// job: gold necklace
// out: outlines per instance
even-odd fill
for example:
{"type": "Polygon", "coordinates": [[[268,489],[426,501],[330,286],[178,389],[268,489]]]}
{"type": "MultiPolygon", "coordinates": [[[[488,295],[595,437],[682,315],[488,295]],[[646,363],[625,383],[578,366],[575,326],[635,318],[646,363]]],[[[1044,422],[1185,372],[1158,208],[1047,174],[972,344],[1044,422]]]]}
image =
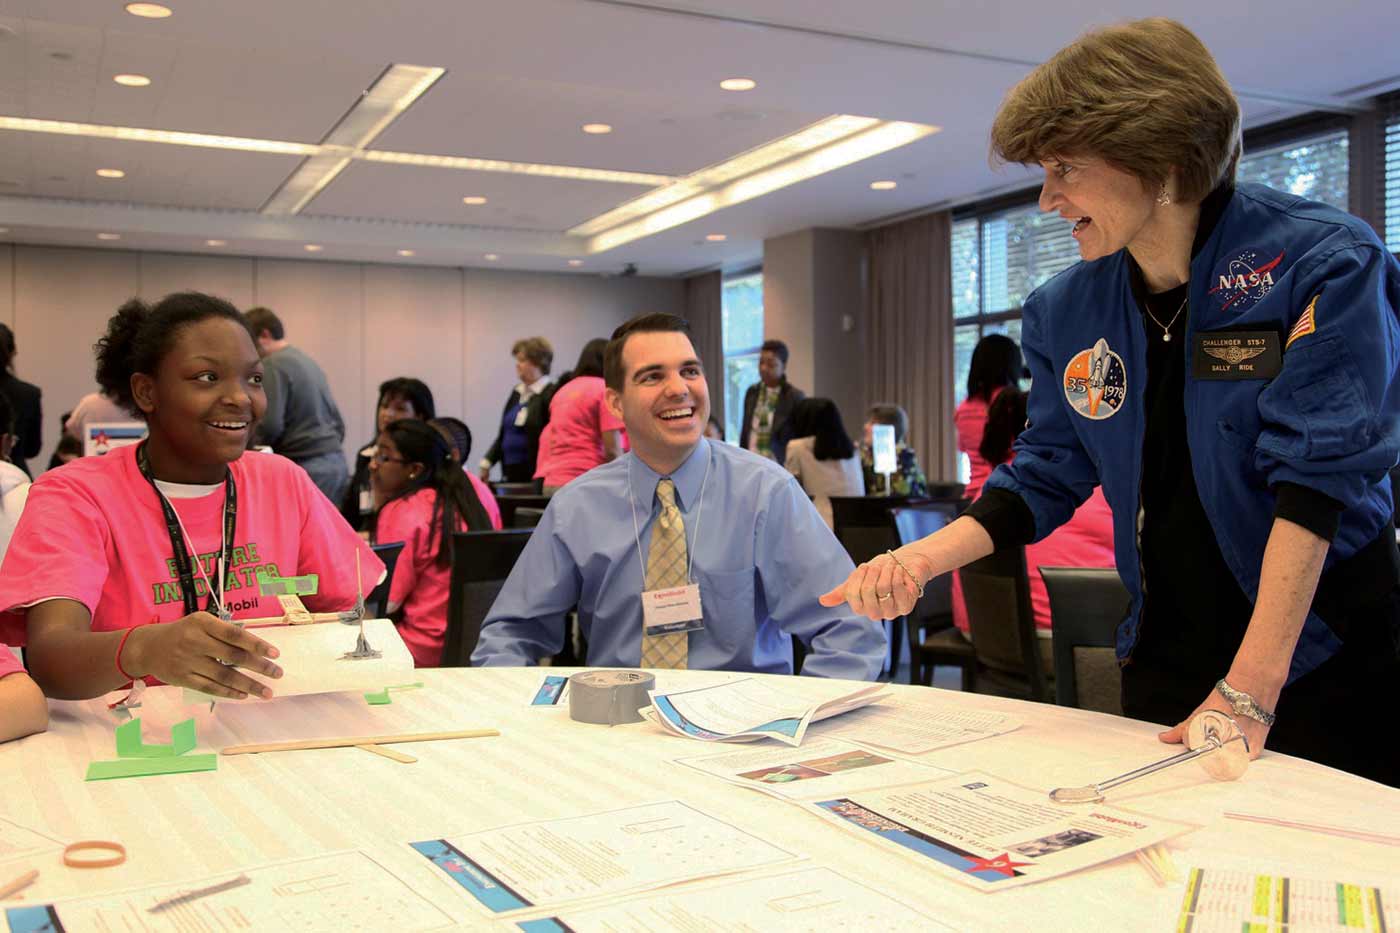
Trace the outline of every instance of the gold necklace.
{"type": "Polygon", "coordinates": [[[1163,342],[1171,342],[1171,338],[1170,329],[1175,323],[1185,309],[1189,300],[1189,293],[1169,323],[1164,326],[1153,314],[1146,301],[1143,302],[1144,309],[1153,323],[1162,328],[1163,332],[1163,342]]]}

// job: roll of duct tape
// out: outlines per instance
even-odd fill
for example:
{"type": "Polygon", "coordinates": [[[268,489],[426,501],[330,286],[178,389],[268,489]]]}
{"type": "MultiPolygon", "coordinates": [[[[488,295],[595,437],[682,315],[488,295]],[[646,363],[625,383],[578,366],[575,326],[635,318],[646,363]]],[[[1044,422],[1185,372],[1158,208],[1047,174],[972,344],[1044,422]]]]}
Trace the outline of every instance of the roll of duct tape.
{"type": "Polygon", "coordinates": [[[581,722],[612,725],[637,722],[643,719],[638,710],[650,704],[649,691],[655,688],[655,676],[638,671],[606,670],[582,672],[569,677],[569,709],[571,718],[581,722]]]}

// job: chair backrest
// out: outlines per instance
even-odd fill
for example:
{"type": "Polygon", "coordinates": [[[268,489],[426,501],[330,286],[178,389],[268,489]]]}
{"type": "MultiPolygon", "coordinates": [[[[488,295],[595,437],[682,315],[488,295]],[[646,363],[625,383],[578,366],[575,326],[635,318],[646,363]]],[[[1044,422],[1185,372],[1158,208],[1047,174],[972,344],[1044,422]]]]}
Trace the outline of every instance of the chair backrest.
{"type": "Polygon", "coordinates": [[[497,495],[497,503],[501,513],[503,528],[519,527],[515,522],[515,513],[518,508],[530,508],[543,510],[548,506],[549,497],[541,495],[530,494],[528,495],[497,495]]]}
{"type": "Polygon", "coordinates": [[[490,484],[493,492],[497,496],[531,496],[541,494],[542,490],[542,480],[534,480],[529,482],[498,482],[490,484]]]}
{"type": "Polygon", "coordinates": [[[1060,705],[1089,709],[1121,715],[1121,675],[1113,648],[1117,628],[1128,612],[1131,597],[1115,570],[1110,568],[1044,567],[1039,569],[1046,586],[1052,618],[1056,702],[1060,705]]]}
{"type": "Polygon", "coordinates": [[[835,535],[857,565],[895,547],[899,544],[889,517],[890,508],[906,505],[911,501],[906,497],[867,497],[831,496],[835,535]]]}
{"type": "MultiPolygon", "coordinates": [[[[912,503],[887,509],[894,530],[897,544],[904,545],[921,539],[940,530],[957,517],[959,504],[955,501],[930,501],[912,503]]],[[[931,620],[946,620],[946,624],[951,624],[952,613],[951,574],[942,574],[927,583],[924,594],[910,615],[910,636],[914,638],[916,626],[927,624],[931,620]]]]}
{"type": "Polygon", "coordinates": [[[404,547],[404,542],[394,542],[390,543],[373,545],[372,549],[384,564],[386,572],[382,580],[375,585],[365,600],[368,617],[373,618],[383,617],[387,608],[389,593],[397,560],[404,547]]]}
{"type": "Polygon", "coordinates": [[[533,528],[539,524],[545,512],[543,508],[519,507],[514,510],[511,528],[533,528]]]}
{"type": "Polygon", "coordinates": [[[483,622],[532,533],[530,529],[509,529],[498,531],[471,531],[454,533],[452,543],[452,564],[447,623],[441,667],[466,667],[477,644],[483,622]]]}
{"type": "Polygon", "coordinates": [[[978,663],[993,670],[1013,675],[1026,683],[1030,698],[1040,701],[1049,699],[1031,604],[1024,547],[1005,549],[962,567],[959,572],[972,643],[978,663]]]}

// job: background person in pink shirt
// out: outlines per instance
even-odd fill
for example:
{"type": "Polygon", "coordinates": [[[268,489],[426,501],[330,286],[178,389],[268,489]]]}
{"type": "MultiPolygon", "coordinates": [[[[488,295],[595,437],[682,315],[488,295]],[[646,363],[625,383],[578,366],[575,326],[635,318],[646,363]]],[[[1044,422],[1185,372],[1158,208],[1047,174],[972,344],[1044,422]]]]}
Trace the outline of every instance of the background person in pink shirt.
{"type": "Polygon", "coordinates": [[[210,612],[221,602],[236,619],[282,616],[277,598],[260,596],[259,576],[319,574],[319,593],[304,600],[312,610],[348,610],[357,596],[354,551],[359,547],[366,591],[383,575],[383,567],[300,468],[278,456],[245,451],[251,431],[264,407],[260,361],[238,311],[220,298],[179,292],[150,307],[135,298],[117,311],[97,347],[99,385],[147,422],[150,433],[145,443],[74,462],[44,475],[33,486],[0,573],[0,640],[27,645],[26,656],[33,679],[51,698],[86,699],[117,689],[138,676],[226,697],[272,696],[271,688],[249,674],[280,677],[273,646],[210,612]]]}
{"type": "Polygon", "coordinates": [[[1018,345],[1010,338],[1000,334],[991,334],[982,338],[974,349],[966,385],[966,398],[955,410],[954,418],[959,450],[968,456],[970,463],[970,475],[963,495],[973,501],[979,496],[983,485],[996,464],[988,463],[979,452],[989,406],[1003,389],[1017,386],[1025,365],[1018,345]]]}
{"type": "Polygon", "coordinates": [[[48,718],[47,704],[42,692],[26,672],[20,662],[7,646],[0,645],[0,741],[6,741],[43,731],[47,728],[48,718]]]}
{"type": "Polygon", "coordinates": [[[452,456],[453,462],[462,465],[468,480],[475,490],[493,530],[500,530],[503,524],[501,511],[491,486],[467,466],[472,446],[472,435],[467,425],[459,419],[452,417],[438,417],[428,422],[451,444],[453,449],[452,456]]]}
{"type": "Polygon", "coordinates": [[[389,425],[378,437],[370,468],[377,512],[371,529],[375,544],[404,542],[390,585],[388,610],[418,667],[436,667],[440,663],[446,628],[451,568],[451,534],[458,530],[486,530],[492,527],[472,484],[453,457],[453,446],[440,432],[421,420],[400,420],[389,425]]]}
{"type": "Polygon", "coordinates": [[[542,479],[544,492],[549,494],[591,469],[615,459],[624,451],[624,423],[609,411],[604,401],[603,358],[607,340],[595,339],[585,344],[572,375],[557,388],[550,403],[549,422],[543,435],[535,478],[542,479]]]}

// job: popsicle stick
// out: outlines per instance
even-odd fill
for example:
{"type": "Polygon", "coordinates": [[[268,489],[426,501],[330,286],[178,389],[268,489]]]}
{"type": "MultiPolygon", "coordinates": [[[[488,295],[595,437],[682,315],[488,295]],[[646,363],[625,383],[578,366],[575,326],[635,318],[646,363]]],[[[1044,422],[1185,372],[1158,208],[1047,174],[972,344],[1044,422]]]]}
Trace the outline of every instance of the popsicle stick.
{"type": "Polygon", "coordinates": [[[370,744],[363,744],[356,746],[363,750],[392,760],[404,764],[416,763],[418,759],[416,757],[399,752],[389,747],[370,744]]]}
{"type": "Polygon", "coordinates": [[[1154,863],[1148,856],[1144,850],[1138,850],[1135,854],[1136,859],[1150,877],[1158,887],[1166,887],[1166,881],[1154,863]]]}
{"type": "Polygon", "coordinates": [[[6,899],[11,897],[30,885],[37,879],[39,872],[35,869],[21,875],[0,888],[0,900],[6,899]]]}
{"type": "Polygon", "coordinates": [[[379,745],[497,736],[501,733],[495,729],[478,729],[449,732],[417,733],[377,736],[320,739],[230,746],[221,750],[221,755],[251,754],[286,751],[379,745]]]}

